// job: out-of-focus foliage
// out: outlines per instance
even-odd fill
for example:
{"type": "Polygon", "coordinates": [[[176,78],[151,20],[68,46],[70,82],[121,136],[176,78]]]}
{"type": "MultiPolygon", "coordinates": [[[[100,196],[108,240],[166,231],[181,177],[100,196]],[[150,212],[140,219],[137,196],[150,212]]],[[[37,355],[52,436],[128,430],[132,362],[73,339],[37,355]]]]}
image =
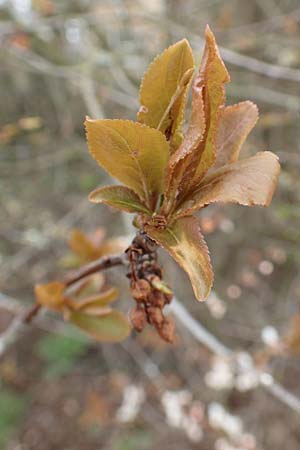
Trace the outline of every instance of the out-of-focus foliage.
{"type": "Polygon", "coordinates": [[[61,262],[63,266],[67,268],[80,266],[80,265],[94,260],[103,256],[118,253],[125,250],[126,246],[125,238],[118,238],[106,239],[106,231],[104,228],[100,228],[90,233],[86,234],[82,230],[76,229],[72,231],[69,241],[69,246],[71,250],[71,253],[66,255],[61,262]]]}
{"type": "Polygon", "coordinates": [[[87,348],[87,343],[82,340],[75,340],[70,337],[62,336],[55,336],[49,335],[41,339],[38,344],[35,352],[47,363],[46,372],[47,377],[53,379],[64,375],[71,371],[74,366],[77,359],[82,356],[87,348]]]}
{"type": "Polygon", "coordinates": [[[1,446],[4,446],[21,417],[24,410],[25,404],[25,400],[19,395],[9,390],[3,390],[0,393],[0,442],[1,446]]]}
{"type": "Polygon", "coordinates": [[[124,315],[120,312],[112,310],[110,303],[115,301],[118,297],[118,290],[113,287],[109,287],[105,286],[105,279],[101,273],[92,275],[88,277],[69,288],[62,282],[54,281],[47,284],[37,284],[35,287],[35,292],[37,303],[46,308],[51,309],[62,314],[64,319],[71,322],[93,337],[101,341],[106,341],[113,342],[121,340],[128,336],[130,329],[128,322],[124,315]]]}

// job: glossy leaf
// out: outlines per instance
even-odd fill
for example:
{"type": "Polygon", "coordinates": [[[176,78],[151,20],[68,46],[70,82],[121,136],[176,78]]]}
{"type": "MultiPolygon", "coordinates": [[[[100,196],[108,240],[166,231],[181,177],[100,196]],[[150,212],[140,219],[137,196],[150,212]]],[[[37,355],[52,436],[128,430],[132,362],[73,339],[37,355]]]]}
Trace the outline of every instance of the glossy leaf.
{"type": "Polygon", "coordinates": [[[210,291],[213,280],[213,275],[207,246],[200,230],[199,220],[194,217],[190,216],[179,219],[165,229],[161,229],[148,226],[145,229],[147,233],[153,239],[161,246],[166,249],[177,262],[187,273],[191,281],[196,298],[201,301],[206,299],[210,291]]]}
{"type": "Polygon", "coordinates": [[[147,214],[151,214],[148,208],[144,205],[142,201],[138,196],[132,189],[122,186],[106,186],[97,189],[91,192],[89,196],[89,200],[94,203],[103,203],[109,206],[117,209],[131,213],[141,212],[147,214]]]}
{"type": "Polygon", "coordinates": [[[180,217],[191,214],[195,211],[211,203],[217,202],[230,203],[238,203],[242,205],[250,206],[254,205],[269,206],[277,183],[277,179],[280,171],[280,167],[277,156],[270,152],[259,152],[254,156],[225,166],[216,170],[204,179],[186,201],[181,204],[176,213],[176,217],[180,217]]]}
{"type": "Polygon", "coordinates": [[[225,104],[225,91],[224,84],[230,82],[230,77],[221,57],[213,34],[208,25],[206,28],[206,43],[198,77],[199,77],[199,83],[204,85],[204,102],[206,121],[206,130],[204,140],[200,143],[196,153],[200,155],[200,161],[197,167],[194,179],[199,180],[214,163],[216,158],[215,140],[220,116],[220,108],[225,104]]]}
{"type": "Polygon", "coordinates": [[[223,166],[229,163],[234,162],[238,159],[240,150],[248,135],[255,125],[258,119],[258,110],[256,105],[249,101],[245,101],[237,104],[226,107],[222,110],[216,136],[216,162],[214,166],[215,168],[223,166]]]}
{"type": "Polygon", "coordinates": [[[116,342],[124,340],[128,336],[130,332],[130,327],[128,322],[125,316],[121,312],[117,311],[113,311],[103,316],[93,316],[89,315],[79,312],[72,312],[69,319],[72,323],[94,338],[100,341],[107,342],[116,342]]]}
{"type": "Polygon", "coordinates": [[[112,176],[116,178],[126,185],[134,190],[142,199],[147,201],[148,205],[155,203],[158,194],[164,191],[164,173],[169,156],[169,146],[164,136],[158,131],[141,124],[125,120],[95,120],[87,119],[85,123],[87,132],[87,137],[89,149],[92,155],[103,168],[112,176]]]}
{"type": "Polygon", "coordinates": [[[64,298],[63,293],[64,295],[65,285],[60,282],[55,281],[45,284],[37,284],[35,287],[35,291],[36,299],[39,304],[48,308],[56,310],[60,310],[63,304],[64,298]]]}
{"type": "Polygon", "coordinates": [[[188,40],[184,39],[166,49],[163,53],[156,57],[147,70],[142,80],[140,91],[140,101],[141,107],[138,113],[138,121],[151,127],[158,129],[163,133],[174,135],[174,141],[177,142],[178,134],[181,130],[184,117],[184,113],[186,98],[186,92],[193,73],[194,63],[192,52],[188,40]]]}

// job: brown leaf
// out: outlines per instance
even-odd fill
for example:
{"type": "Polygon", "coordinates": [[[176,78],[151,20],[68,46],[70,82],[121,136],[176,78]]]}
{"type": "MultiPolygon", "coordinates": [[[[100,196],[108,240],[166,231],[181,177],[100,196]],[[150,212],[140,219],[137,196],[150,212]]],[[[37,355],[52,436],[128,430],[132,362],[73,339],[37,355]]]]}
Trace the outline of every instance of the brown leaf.
{"type": "Polygon", "coordinates": [[[174,217],[182,217],[190,214],[211,203],[217,202],[230,203],[237,203],[248,206],[256,205],[267,206],[270,204],[277,182],[278,176],[280,171],[280,167],[277,156],[270,152],[259,152],[254,156],[225,166],[212,172],[211,174],[204,178],[200,184],[178,208],[174,217]]]}
{"type": "Polygon", "coordinates": [[[63,283],[56,281],[45,284],[37,284],[35,287],[35,294],[37,302],[41,305],[53,310],[60,311],[63,306],[64,298],[63,293],[64,295],[65,286],[63,283]]]}
{"type": "Polygon", "coordinates": [[[161,54],[155,58],[148,68],[142,80],[140,91],[140,101],[141,107],[138,113],[138,120],[143,123],[162,132],[172,136],[171,145],[172,149],[180,143],[181,136],[180,135],[184,119],[184,115],[187,89],[193,73],[194,63],[192,52],[188,40],[184,39],[169,47],[161,54]]]}
{"type": "Polygon", "coordinates": [[[216,162],[213,168],[217,168],[238,160],[240,150],[248,135],[255,125],[258,119],[258,110],[256,105],[249,101],[245,101],[240,103],[226,107],[222,110],[216,136],[216,162]]]}
{"type": "Polygon", "coordinates": [[[77,255],[84,261],[90,261],[97,258],[98,254],[97,250],[92,242],[87,235],[85,235],[80,229],[76,229],[72,231],[69,241],[69,245],[72,251],[77,255]]]}
{"type": "Polygon", "coordinates": [[[122,186],[107,186],[96,189],[89,194],[89,200],[94,203],[103,203],[111,207],[124,211],[131,213],[141,212],[146,214],[151,215],[150,211],[134,191],[129,188],[122,186]]]}
{"type": "Polygon", "coordinates": [[[210,291],[213,280],[213,275],[207,246],[200,230],[199,220],[194,217],[190,216],[181,218],[165,229],[154,228],[146,225],[145,230],[149,235],[153,239],[161,246],[166,249],[177,262],[187,273],[191,281],[196,298],[201,301],[206,299],[210,291]]]}
{"type": "Polygon", "coordinates": [[[215,161],[216,154],[214,138],[215,139],[220,108],[225,103],[225,95],[224,84],[230,80],[229,75],[221,58],[212,32],[208,26],[206,32],[206,44],[200,68],[198,73],[194,80],[192,92],[192,109],[187,132],[181,145],[171,158],[168,165],[166,186],[167,184],[167,211],[171,210],[174,198],[187,190],[193,181],[194,177],[198,178],[203,175],[215,161]]]}
{"type": "Polygon", "coordinates": [[[216,158],[215,140],[218,127],[220,112],[220,108],[225,104],[225,90],[224,85],[230,81],[230,77],[221,57],[213,34],[208,25],[206,28],[206,44],[199,72],[199,83],[203,84],[204,88],[204,102],[206,122],[206,132],[203,140],[196,152],[200,155],[200,160],[195,173],[193,183],[199,180],[214,163],[216,158]]]}
{"type": "Polygon", "coordinates": [[[156,130],[135,122],[124,120],[92,120],[88,118],[85,123],[87,132],[87,137],[89,149],[92,155],[101,166],[112,176],[118,179],[133,190],[141,199],[146,201],[148,207],[152,207],[156,204],[157,196],[164,191],[164,174],[169,156],[169,146],[163,134],[156,130]]]}
{"type": "MultiPolygon", "coordinates": [[[[182,143],[175,153],[171,157],[168,165],[166,178],[166,197],[169,202],[173,202],[175,195],[185,190],[189,184],[193,175],[195,167],[195,158],[197,158],[197,153],[195,156],[195,152],[200,142],[205,130],[205,122],[203,96],[203,87],[198,75],[195,79],[192,90],[192,106],[188,129],[185,135],[182,143]]],[[[168,209],[170,209],[172,205],[170,204],[168,209]]]]}

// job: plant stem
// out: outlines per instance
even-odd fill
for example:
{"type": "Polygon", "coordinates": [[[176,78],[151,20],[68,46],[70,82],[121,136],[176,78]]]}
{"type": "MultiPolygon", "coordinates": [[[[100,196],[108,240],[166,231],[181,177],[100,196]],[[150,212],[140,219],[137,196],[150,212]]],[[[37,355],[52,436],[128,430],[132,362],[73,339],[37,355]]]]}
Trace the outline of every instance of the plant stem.
{"type": "MultiPolygon", "coordinates": [[[[117,255],[108,256],[104,256],[83,266],[67,275],[63,281],[66,287],[68,287],[80,280],[84,278],[97,272],[111,268],[120,265],[127,265],[128,261],[126,255],[122,253],[117,255]]],[[[42,305],[38,304],[33,304],[23,315],[20,321],[24,324],[29,324],[36,316],[42,308],[42,305]]]]}
{"type": "Polygon", "coordinates": [[[120,265],[127,265],[128,263],[127,257],[123,253],[116,255],[108,256],[104,256],[83,266],[82,267],[66,276],[64,280],[64,284],[68,287],[85,277],[93,274],[100,271],[104,270],[120,265]]]}

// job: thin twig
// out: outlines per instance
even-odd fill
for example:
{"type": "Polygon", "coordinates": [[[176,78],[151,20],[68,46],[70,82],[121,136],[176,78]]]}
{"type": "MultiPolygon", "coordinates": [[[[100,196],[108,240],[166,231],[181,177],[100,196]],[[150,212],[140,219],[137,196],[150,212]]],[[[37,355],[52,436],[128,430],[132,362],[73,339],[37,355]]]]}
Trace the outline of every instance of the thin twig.
{"type": "MultiPolygon", "coordinates": [[[[18,337],[22,332],[25,324],[30,324],[40,311],[42,308],[40,304],[35,304],[26,310],[22,310],[11,322],[7,328],[0,336],[0,358],[7,349],[11,343],[15,342],[18,337]]],[[[64,280],[66,287],[70,286],[80,280],[94,273],[120,265],[127,265],[128,263],[126,255],[122,253],[123,254],[102,257],[84,266],[67,276],[64,280]]],[[[0,293],[0,307],[1,305],[1,300],[8,304],[8,297],[0,293]]]]}
{"type": "Polygon", "coordinates": [[[109,256],[104,256],[90,263],[83,266],[77,270],[67,275],[63,281],[67,287],[88,276],[97,272],[111,268],[120,265],[128,265],[128,261],[125,254],[121,252],[121,254],[109,256]]]}

